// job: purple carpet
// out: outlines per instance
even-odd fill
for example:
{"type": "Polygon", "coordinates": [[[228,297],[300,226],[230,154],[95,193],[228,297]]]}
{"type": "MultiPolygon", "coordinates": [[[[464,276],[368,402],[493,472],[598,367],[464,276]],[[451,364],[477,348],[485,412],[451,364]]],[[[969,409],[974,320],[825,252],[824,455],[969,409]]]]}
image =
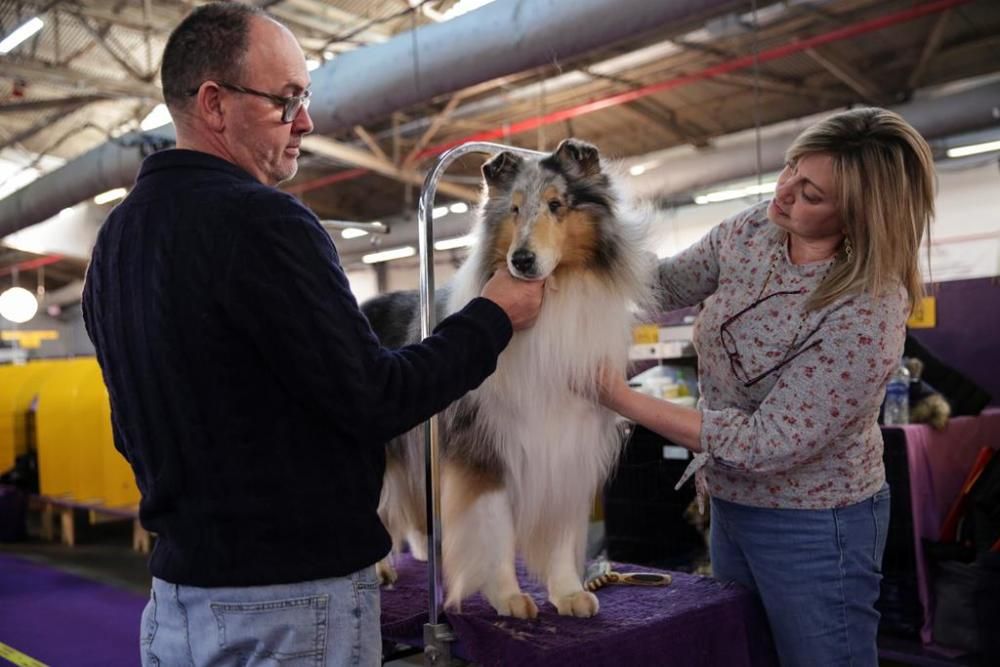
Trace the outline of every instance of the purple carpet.
{"type": "Polygon", "coordinates": [[[141,613],[146,601],[145,597],[88,580],[19,558],[0,554],[0,642],[36,660],[54,667],[69,665],[76,667],[106,667],[133,666],[139,664],[138,637],[141,613]]]}
{"type": "MultiPolygon", "coordinates": [[[[480,595],[463,602],[462,613],[449,613],[447,619],[460,640],[453,646],[452,653],[486,667],[497,666],[570,665],[577,667],[652,665],[755,667],[777,665],[763,611],[756,599],[742,588],[702,577],[672,572],[673,582],[669,587],[608,586],[596,592],[601,604],[599,614],[592,619],[562,618],[547,601],[543,587],[530,581],[523,571],[518,570],[523,590],[533,596],[541,611],[535,621],[499,617],[480,595]]],[[[417,645],[428,616],[426,565],[403,555],[395,562],[400,577],[393,589],[382,591],[382,625],[384,638],[417,645]]],[[[618,571],[652,571],[638,566],[621,566],[618,571]]]]}

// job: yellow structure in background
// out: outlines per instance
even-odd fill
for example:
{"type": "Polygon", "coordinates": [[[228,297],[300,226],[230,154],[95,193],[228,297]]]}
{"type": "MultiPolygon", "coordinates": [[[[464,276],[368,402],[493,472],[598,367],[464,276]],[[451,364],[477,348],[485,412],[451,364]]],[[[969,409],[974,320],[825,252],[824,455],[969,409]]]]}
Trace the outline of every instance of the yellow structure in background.
{"type": "Polygon", "coordinates": [[[101,486],[99,494],[103,505],[110,507],[121,507],[138,505],[140,498],[140,494],[136,485],[133,472],[128,462],[114,447],[109,396],[99,367],[95,363],[83,386],[81,406],[92,412],[94,423],[93,441],[98,445],[101,464],[101,486]]]}
{"type": "Polygon", "coordinates": [[[936,325],[936,297],[932,296],[924,296],[913,310],[907,323],[908,328],[934,328],[936,325]]]}
{"type": "Polygon", "coordinates": [[[99,366],[93,357],[76,359],[34,361],[24,365],[0,365],[0,472],[12,468],[16,457],[27,452],[29,441],[37,446],[41,495],[111,508],[134,507],[140,499],[130,466],[114,447],[108,395],[99,366]],[[28,415],[34,409],[34,434],[27,431],[28,415]]]}
{"type": "Polygon", "coordinates": [[[95,361],[91,358],[67,360],[57,373],[52,374],[40,388],[36,420],[40,490],[43,496],[69,496],[78,501],[91,500],[90,495],[83,497],[78,495],[80,485],[76,480],[83,475],[92,474],[93,469],[81,470],[77,469],[79,458],[76,451],[80,434],[83,429],[76,419],[76,403],[81,383],[95,361]]]}
{"type": "Polygon", "coordinates": [[[43,341],[58,340],[59,336],[58,330],[18,330],[8,331],[0,331],[0,340],[7,341],[17,341],[22,349],[36,349],[40,347],[43,341]]]}
{"type": "Polygon", "coordinates": [[[642,324],[633,327],[633,344],[651,344],[659,342],[659,325],[655,324],[642,324]]]}
{"type": "Polygon", "coordinates": [[[0,472],[11,469],[14,465],[16,457],[27,453],[29,437],[26,428],[26,415],[37,395],[41,385],[51,373],[55,372],[61,362],[57,361],[40,361],[22,365],[0,365],[0,472]]]}

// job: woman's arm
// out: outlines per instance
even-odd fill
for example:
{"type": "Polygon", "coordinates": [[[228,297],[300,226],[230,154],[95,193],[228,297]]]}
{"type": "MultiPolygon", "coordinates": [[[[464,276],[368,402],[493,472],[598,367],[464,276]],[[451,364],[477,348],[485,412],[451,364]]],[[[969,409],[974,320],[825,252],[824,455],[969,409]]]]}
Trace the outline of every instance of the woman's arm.
{"type": "Polygon", "coordinates": [[[628,386],[623,376],[605,367],[600,374],[600,399],[602,404],[626,418],[644,426],[667,439],[696,453],[702,452],[700,443],[702,418],[698,409],[677,405],[634,390],[628,386]]]}

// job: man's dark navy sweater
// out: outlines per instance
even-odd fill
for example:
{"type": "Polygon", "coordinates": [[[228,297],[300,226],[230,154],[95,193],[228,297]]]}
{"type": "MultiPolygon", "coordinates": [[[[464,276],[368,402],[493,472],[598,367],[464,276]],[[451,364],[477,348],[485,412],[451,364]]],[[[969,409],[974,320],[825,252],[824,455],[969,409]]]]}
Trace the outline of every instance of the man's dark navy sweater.
{"type": "Polygon", "coordinates": [[[394,351],[381,348],[350,291],[333,244],[313,214],[292,196],[261,184],[237,166],[208,154],[172,149],[146,158],[131,194],[110,215],[100,233],[87,274],[83,304],[85,321],[110,393],[115,444],[132,465],[142,496],[139,515],[144,526],[159,536],[149,564],[153,575],[171,583],[210,587],[278,584],[345,575],[375,562],[389,552],[390,540],[376,513],[384,467],[384,442],[437,412],[490,375],[512,334],[510,320],[496,304],[480,297],[441,323],[425,342],[394,351]]]}

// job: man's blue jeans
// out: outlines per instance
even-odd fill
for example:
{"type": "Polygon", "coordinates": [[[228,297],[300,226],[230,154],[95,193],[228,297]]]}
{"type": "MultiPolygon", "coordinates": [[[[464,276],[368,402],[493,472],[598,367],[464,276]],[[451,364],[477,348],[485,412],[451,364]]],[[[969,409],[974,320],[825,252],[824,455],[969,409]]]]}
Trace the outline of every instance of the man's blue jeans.
{"type": "Polygon", "coordinates": [[[880,591],[882,561],[889,519],[889,489],[886,485],[872,497],[854,505],[830,510],[773,509],[750,507],[713,498],[711,518],[711,558],[714,577],[737,582],[760,594],[783,667],[877,666],[876,638],[880,616],[874,606],[880,591]]]}
{"type": "Polygon", "coordinates": [[[379,588],[373,565],[349,576],[290,584],[239,588],[204,588],[176,585],[154,578],[150,600],[143,613],[141,627],[141,654],[143,667],[267,665],[298,666],[375,666],[381,664],[381,645],[379,588]]]}

